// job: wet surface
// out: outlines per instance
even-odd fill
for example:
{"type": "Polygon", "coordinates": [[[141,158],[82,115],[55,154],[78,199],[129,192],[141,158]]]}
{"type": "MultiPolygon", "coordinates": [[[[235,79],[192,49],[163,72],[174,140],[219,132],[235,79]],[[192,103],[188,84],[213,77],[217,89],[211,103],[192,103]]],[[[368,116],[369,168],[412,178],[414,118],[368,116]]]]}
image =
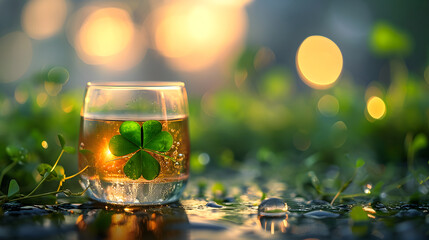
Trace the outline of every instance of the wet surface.
{"type": "Polygon", "coordinates": [[[221,201],[213,201],[209,198],[196,198],[185,194],[183,201],[163,206],[147,207],[116,207],[93,202],[83,198],[71,199],[75,203],[66,202],[56,205],[41,205],[27,206],[16,203],[10,203],[3,205],[0,215],[0,239],[188,239],[259,239],[263,238],[274,239],[284,238],[291,239],[303,239],[307,238],[326,239],[429,239],[429,205],[405,204],[400,203],[387,205],[381,203],[371,204],[363,204],[363,208],[370,218],[366,221],[356,222],[350,218],[350,210],[355,204],[340,204],[333,206],[322,200],[307,200],[300,198],[270,198],[263,201],[251,192],[236,197],[226,197],[221,201]]]}

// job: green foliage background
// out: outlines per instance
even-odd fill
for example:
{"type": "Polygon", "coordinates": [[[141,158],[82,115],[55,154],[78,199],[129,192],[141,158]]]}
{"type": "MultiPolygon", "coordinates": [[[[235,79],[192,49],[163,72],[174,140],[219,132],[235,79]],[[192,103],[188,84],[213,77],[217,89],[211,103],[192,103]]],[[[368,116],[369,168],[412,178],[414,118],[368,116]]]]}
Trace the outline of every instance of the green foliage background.
{"type": "MultiPolygon", "coordinates": [[[[293,66],[268,65],[261,68],[255,68],[255,57],[260,48],[247,48],[231,69],[230,83],[219,90],[207,93],[201,98],[192,96],[189,100],[192,155],[190,156],[191,174],[197,179],[201,177],[220,179],[237,176],[261,183],[273,178],[283,181],[300,195],[310,198],[331,198],[355,170],[356,159],[362,158],[366,163],[358,172],[348,192],[379,199],[415,201],[424,201],[429,191],[428,178],[429,174],[427,141],[429,109],[429,73],[408,71],[406,57],[412,50],[413,43],[408,35],[386,22],[378,22],[373,29],[368,41],[373,53],[383,59],[388,65],[390,79],[389,83],[373,81],[367,87],[360,84],[345,70],[335,86],[326,90],[315,90],[305,86],[296,76],[293,66]],[[378,87],[387,106],[386,116],[382,120],[369,121],[365,115],[365,91],[372,86],[378,87]],[[319,99],[326,94],[336,97],[339,102],[339,112],[333,116],[325,116],[317,109],[319,99]],[[238,84],[234,76],[243,72],[247,72],[247,78],[238,84]],[[367,183],[373,187],[372,193],[364,193],[367,183]]],[[[53,163],[61,149],[56,140],[57,133],[62,133],[70,144],[78,146],[80,112],[84,88],[61,90],[69,78],[67,69],[59,67],[50,67],[37,73],[30,79],[22,79],[16,86],[15,94],[0,93],[0,150],[11,144],[27,148],[29,153],[29,162],[16,167],[6,175],[3,183],[8,183],[11,178],[17,179],[22,191],[30,190],[40,178],[36,169],[40,162],[53,163]],[[45,84],[51,84],[59,93],[48,89],[45,84]],[[42,148],[42,140],[48,143],[48,149],[42,148]],[[48,97],[43,102],[39,94],[44,94],[48,97]],[[24,96],[19,104],[17,96],[24,96]]],[[[65,155],[61,161],[67,173],[77,172],[77,155],[65,155]]],[[[12,161],[2,149],[0,155],[0,169],[12,161]]],[[[71,188],[78,188],[76,180],[65,183],[71,188]]],[[[0,189],[6,193],[7,184],[3,184],[0,189]]]]}

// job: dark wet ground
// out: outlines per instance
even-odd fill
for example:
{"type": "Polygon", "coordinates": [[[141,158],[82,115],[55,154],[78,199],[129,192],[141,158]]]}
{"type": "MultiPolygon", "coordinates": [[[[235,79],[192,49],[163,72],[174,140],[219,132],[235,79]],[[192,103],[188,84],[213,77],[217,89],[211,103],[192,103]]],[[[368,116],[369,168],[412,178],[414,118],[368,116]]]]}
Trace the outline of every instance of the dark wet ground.
{"type": "MultiPolygon", "coordinates": [[[[248,190],[248,194],[242,194],[238,197],[225,197],[222,204],[201,198],[191,197],[189,193],[184,193],[184,198],[181,202],[163,206],[134,208],[128,207],[119,208],[89,201],[84,198],[77,198],[70,200],[75,203],[65,202],[58,205],[44,205],[26,206],[16,203],[8,203],[3,206],[3,211],[0,215],[0,239],[160,239],[258,239],[262,238],[279,239],[429,239],[429,204],[395,204],[387,205],[380,203],[363,205],[364,209],[370,218],[366,221],[358,222],[353,222],[349,213],[353,205],[338,204],[333,207],[324,201],[318,200],[307,201],[301,198],[281,198],[288,204],[288,211],[284,213],[275,212],[276,217],[262,216],[258,213],[258,207],[261,202],[258,196],[248,190]]],[[[269,208],[259,208],[268,212],[269,208]]],[[[278,202],[274,201],[274,205],[278,206],[278,202]]]]}

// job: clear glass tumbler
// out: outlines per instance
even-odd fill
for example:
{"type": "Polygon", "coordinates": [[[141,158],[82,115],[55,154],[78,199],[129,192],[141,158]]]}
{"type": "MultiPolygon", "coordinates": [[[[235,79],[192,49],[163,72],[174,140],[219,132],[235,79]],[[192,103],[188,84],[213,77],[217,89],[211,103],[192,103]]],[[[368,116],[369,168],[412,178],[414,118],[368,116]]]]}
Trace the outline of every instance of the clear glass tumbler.
{"type": "Polygon", "coordinates": [[[189,161],[190,149],[188,125],[188,109],[187,96],[184,83],[178,82],[111,82],[107,83],[88,83],[81,113],[81,121],[79,145],[79,169],[87,168],[81,176],[81,186],[88,189],[89,196],[93,199],[101,202],[124,205],[147,205],[162,204],[177,201],[180,197],[185,186],[189,175],[189,161]]]}

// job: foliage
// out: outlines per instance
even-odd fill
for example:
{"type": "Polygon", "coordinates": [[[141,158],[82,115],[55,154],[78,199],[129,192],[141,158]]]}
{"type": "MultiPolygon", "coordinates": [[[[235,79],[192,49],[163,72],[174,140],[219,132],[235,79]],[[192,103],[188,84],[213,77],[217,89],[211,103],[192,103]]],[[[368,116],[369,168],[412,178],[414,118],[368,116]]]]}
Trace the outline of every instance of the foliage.
{"type": "MultiPolygon", "coordinates": [[[[78,175],[87,169],[87,166],[79,172],[71,176],[66,176],[65,173],[64,168],[58,164],[61,157],[64,152],[73,153],[75,148],[68,146],[66,146],[64,137],[61,135],[57,135],[62,149],[58,158],[53,166],[45,163],[38,164],[37,170],[42,177],[42,178],[34,189],[30,193],[26,194],[20,194],[20,187],[16,179],[10,179],[8,190],[6,195],[0,192],[0,205],[7,202],[20,201],[26,201],[30,199],[39,198],[47,196],[54,196],[59,193],[63,193],[68,196],[77,195],[82,195],[86,190],[79,193],[73,193],[68,189],[61,189],[63,182],[74,177],[78,175]],[[56,180],[60,182],[56,191],[46,192],[47,193],[34,194],[42,185],[46,181],[56,180]]],[[[25,164],[24,160],[26,159],[23,154],[27,152],[21,148],[20,151],[17,147],[9,146],[6,149],[7,154],[8,154],[12,161],[2,172],[0,179],[0,184],[5,174],[9,171],[18,163],[21,165],[25,164]]]]}
{"type": "Polygon", "coordinates": [[[160,172],[160,164],[150,153],[162,156],[174,161],[173,159],[161,153],[169,151],[173,143],[173,137],[168,131],[162,131],[162,125],[159,121],[153,120],[145,121],[142,127],[136,122],[130,121],[123,122],[119,129],[120,135],[116,135],[111,138],[109,144],[109,148],[112,154],[118,157],[122,157],[129,154],[131,157],[124,166],[124,174],[131,179],[135,180],[142,176],[148,180],[152,180],[158,176],[160,172]]]}

